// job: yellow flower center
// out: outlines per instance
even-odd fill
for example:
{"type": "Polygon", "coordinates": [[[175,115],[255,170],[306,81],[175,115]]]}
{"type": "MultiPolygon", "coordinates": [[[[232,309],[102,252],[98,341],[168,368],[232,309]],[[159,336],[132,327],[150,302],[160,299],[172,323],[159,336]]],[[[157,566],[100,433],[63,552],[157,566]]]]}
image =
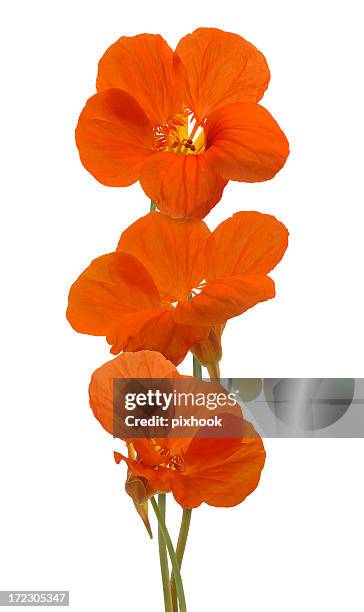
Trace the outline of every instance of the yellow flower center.
{"type": "Polygon", "coordinates": [[[164,458],[158,467],[157,465],[155,469],[158,469],[160,467],[168,468],[174,471],[180,471],[178,472],[184,471],[184,459],[182,454],[178,454],[172,455],[169,449],[161,447],[160,445],[155,444],[154,449],[164,458]]]}
{"type": "Polygon", "coordinates": [[[189,119],[189,112],[184,112],[173,117],[163,126],[158,127],[155,131],[156,148],[160,151],[164,151],[173,152],[179,155],[196,155],[202,153],[205,149],[205,141],[203,129],[195,121],[194,126],[189,119]]]}

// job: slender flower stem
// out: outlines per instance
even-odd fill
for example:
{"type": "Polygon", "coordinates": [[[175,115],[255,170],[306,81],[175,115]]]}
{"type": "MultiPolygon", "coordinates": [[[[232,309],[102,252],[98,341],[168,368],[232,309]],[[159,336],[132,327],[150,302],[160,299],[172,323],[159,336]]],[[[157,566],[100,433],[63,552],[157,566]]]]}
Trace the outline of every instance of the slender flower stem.
{"type": "Polygon", "coordinates": [[[172,542],[164,520],[157,503],[154,497],[150,497],[150,501],[157,518],[159,527],[170,557],[172,568],[175,578],[176,588],[179,605],[180,612],[187,612],[186,604],[182,580],[179,566],[172,542]]]}
{"type": "Polygon", "coordinates": [[[156,207],[156,203],[152,200],[151,199],[150,210],[151,211],[155,211],[157,206],[156,207]]]}
{"type": "MultiPolygon", "coordinates": [[[[158,535],[159,551],[162,580],[165,609],[165,612],[173,612],[171,593],[169,581],[169,569],[167,551],[166,545],[163,537],[160,525],[158,525],[158,535]]],[[[166,494],[158,494],[158,504],[160,515],[165,523],[166,509],[166,494]]]]}
{"type": "Polygon", "coordinates": [[[197,378],[202,378],[202,368],[201,364],[197,358],[193,355],[193,376],[197,378]]]}
{"type": "MultiPolygon", "coordinates": [[[[185,550],[188,536],[191,519],[192,511],[191,509],[184,509],[183,512],[179,535],[176,550],[176,557],[178,562],[179,568],[181,568],[185,550]]],[[[172,570],[171,581],[171,592],[172,598],[173,612],[178,612],[177,592],[175,578],[174,573],[172,570]]]]}

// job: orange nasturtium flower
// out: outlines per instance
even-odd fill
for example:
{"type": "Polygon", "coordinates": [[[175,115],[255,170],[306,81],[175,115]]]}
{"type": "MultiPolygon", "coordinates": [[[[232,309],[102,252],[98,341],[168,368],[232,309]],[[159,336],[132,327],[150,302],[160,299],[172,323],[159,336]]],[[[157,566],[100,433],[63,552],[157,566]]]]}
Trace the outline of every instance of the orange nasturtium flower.
{"type": "MultiPolygon", "coordinates": [[[[159,492],[172,492],[177,502],[184,508],[196,508],[203,502],[213,506],[228,507],[241,503],[258,485],[265,458],[264,446],[261,439],[250,423],[244,421],[243,437],[235,438],[210,439],[197,437],[188,439],[148,439],[144,438],[127,440],[129,450],[128,457],[115,452],[116,462],[123,460],[128,464],[129,473],[138,485],[138,506],[145,505],[150,496],[159,492]]],[[[125,353],[104,364],[93,373],[89,389],[90,404],[96,418],[109,433],[113,433],[113,378],[159,378],[163,377],[178,378],[179,374],[171,362],[167,361],[161,354],[149,351],[142,351],[135,353],[125,353]]]]}
{"type": "MultiPolygon", "coordinates": [[[[190,348],[202,341],[206,341],[216,327],[223,326],[227,320],[244,312],[258,303],[275,297],[274,281],[267,275],[281,259],[287,247],[288,232],[284,225],[272,216],[255,212],[238,212],[222,223],[211,233],[203,220],[173,219],[159,212],[150,212],[126,229],[121,236],[116,252],[104,255],[92,261],[71,287],[67,315],[69,322],[76,331],[93,335],[105,335],[114,355],[124,351],[154,350],[160,352],[178,366],[190,348]]],[[[212,361],[218,361],[221,355],[212,356],[212,361]]]]}
{"type": "Polygon", "coordinates": [[[83,165],[102,184],[112,186],[128,186],[139,180],[146,194],[155,201],[161,211],[173,217],[203,218],[221,198],[227,180],[253,182],[270,180],[283,166],[289,153],[288,141],[276,122],[265,108],[257,104],[268,86],[270,75],[264,55],[250,43],[238,35],[211,28],[200,28],[182,39],[174,52],[160,35],[142,34],[132,37],[122,37],[109,48],[100,60],[97,81],[97,94],[89,99],[80,116],[76,131],[76,141],[83,165]]]}

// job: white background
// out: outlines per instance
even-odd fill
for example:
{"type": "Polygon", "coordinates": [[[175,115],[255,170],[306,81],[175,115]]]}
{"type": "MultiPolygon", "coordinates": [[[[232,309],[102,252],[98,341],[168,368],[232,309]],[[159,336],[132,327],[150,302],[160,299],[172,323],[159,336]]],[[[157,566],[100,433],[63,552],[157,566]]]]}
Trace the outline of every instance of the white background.
{"type": "MultiPolygon", "coordinates": [[[[91,372],[110,357],[104,339],[78,335],[69,328],[64,317],[68,287],[92,258],[114,249],[122,229],[147,211],[148,201],[138,185],[125,189],[103,188],[81,167],[74,143],[74,127],[85,100],[94,93],[97,60],[118,36],[149,32],[161,33],[173,47],[181,36],[203,24],[241,33],[265,53],[272,72],[271,86],[263,101],[289,137],[292,153],[283,171],[272,181],[257,186],[230,182],[221,201],[207,218],[211,228],[237,210],[253,209],[274,214],[290,228],[292,242],[284,260],[273,274],[277,284],[277,298],[230,322],[224,336],[223,376],[363,376],[363,74],[362,22],[359,2],[256,0],[250,2],[186,0],[182,3],[110,0],[59,2],[14,0],[3,9],[1,43],[1,170],[2,208],[1,343],[2,355],[0,469],[0,589],[70,589],[72,610],[114,612],[133,609],[161,612],[162,604],[156,542],[149,542],[123,490],[124,472],[112,462],[112,441],[93,418],[88,407],[87,387],[91,372]]],[[[204,507],[194,512],[184,574],[189,612],[230,610],[247,612],[329,610],[362,611],[363,485],[363,440],[266,440],[267,462],[259,489],[241,506],[227,511],[204,507]]]]}

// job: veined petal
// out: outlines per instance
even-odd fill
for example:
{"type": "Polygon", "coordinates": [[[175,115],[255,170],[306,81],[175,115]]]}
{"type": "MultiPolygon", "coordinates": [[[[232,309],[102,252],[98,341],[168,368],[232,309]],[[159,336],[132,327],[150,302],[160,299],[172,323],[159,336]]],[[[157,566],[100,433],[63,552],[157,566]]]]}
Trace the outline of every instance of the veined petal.
{"type": "Polygon", "coordinates": [[[184,473],[177,472],[172,482],[172,492],[177,502],[184,508],[192,508],[197,507],[204,502],[215,507],[231,507],[240,503],[257,488],[265,461],[265,452],[263,443],[251,424],[245,421],[245,433],[243,439],[193,439],[185,454],[185,461],[186,469],[184,473]]]}
{"type": "Polygon", "coordinates": [[[142,351],[133,353],[127,352],[105,363],[93,372],[89,387],[89,392],[90,406],[96,418],[105,429],[113,435],[115,431],[114,422],[113,391],[113,378],[177,378],[179,374],[176,368],[160,353],[149,351],[142,351]]]}
{"type": "Polygon", "coordinates": [[[264,56],[258,49],[239,35],[213,28],[199,28],[192,33],[182,38],[176,49],[176,54],[181,60],[186,70],[187,80],[187,104],[193,111],[199,122],[203,120],[208,114],[221,107],[236,101],[250,102],[255,103],[261,99],[268,85],[270,77],[269,69],[264,56]]]}
{"type": "Polygon", "coordinates": [[[212,158],[212,164],[206,153],[195,155],[178,155],[174,153],[162,152],[149,157],[145,162],[141,170],[140,181],[145,193],[154,201],[162,212],[174,218],[193,218],[202,219],[217,203],[221,199],[222,193],[227,181],[223,179],[215,171],[212,158]]]}
{"type": "Polygon", "coordinates": [[[74,329],[79,332],[94,335],[106,335],[113,332],[116,323],[123,317],[138,314],[142,311],[150,312],[159,307],[160,296],[154,283],[142,264],[134,257],[125,253],[111,253],[93,260],[71,287],[67,312],[67,318],[74,329]]]}
{"type": "Polygon", "coordinates": [[[209,255],[206,259],[205,276],[207,281],[229,276],[241,276],[245,274],[268,274],[278,263],[282,258],[288,245],[288,231],[284,225],[273,216],[252,211],[236,213],[231,217],[220,224],[211,235],[207,243],[207,251],[209,255]]]}
{"type": "Polygon", "coordinates": [[[205,260],[205,249],[206,241],[210,235],[209,229],[202,220],[183,219],[173,219],[159,212],[151,212],[138,220],[125,230],[121,236],[117,249],[121,252],[127,252],[142,261],[155,283],[163,299],[173,302],[186,299],[193,288],[198,286],[204,276],[205,260]]]}
{"type": "Polygon", "coordinates": [[[81,161],[85,168],[102,184],[110,186],[127,186],[132,184],[139,178],[140,170],[146,158],[154,152],[154,134],[150,123],[146,115],[136,100],[127,93],[117,89],[108,89],[95,95],[88,100],[80,116],[76,130],[76,142],[79,152],[81,161]]]}
{"type": "Polygon", "coordinates": [[[169,308],[160,309],[147,313],[140,313],[139,317],[125,317],[121,323],[115,328],[107,341],[115,346],[115,354],[123,350],[135,352],[146,349],[159,352],[177,366],[183,360],[187,353],[193,345],[206,338],[209,329],[205,327],[180,323],[175,320],[174,315],[175,309],[169,308]]]}
{"type": "Polygon", "coordinates": [[[111,45],[100,60],[97,81],[97,90],[100,91],[111,88],[121,89],[132,95],[138,102],[145,112],[153,126],[164,125],[169,118],[182,110],[182,98],[183,92],[178,83],[179,72],[175,70],[174,52],[160,35],[148,34],[141,34],[133,37],[122,37],[111,45]]]}
{"type": "Polygon", "coordinates": [[[284,165],[289,153],[289,144],[284,134],[277,123],[266,109],[260,105],[238,102],[220,109],[208,116],[205,129],[207,146],[206,155],[214,168],[224,179],[248,182],[259,182],[271,179],[284,165]]]}
{"type": "Polygon", "coordinates": [[[179,303],[175,311],[175,320],[182,324],[202,325],[209,326],[225,323],[228,319],[241,314],[258,303],[273,298],[275,294],[274,283],[270,278],[264,275],[247,274],[241,277],[233,276],[220,279],[207,283],[200,293],[191,300],[179,303]]]}

